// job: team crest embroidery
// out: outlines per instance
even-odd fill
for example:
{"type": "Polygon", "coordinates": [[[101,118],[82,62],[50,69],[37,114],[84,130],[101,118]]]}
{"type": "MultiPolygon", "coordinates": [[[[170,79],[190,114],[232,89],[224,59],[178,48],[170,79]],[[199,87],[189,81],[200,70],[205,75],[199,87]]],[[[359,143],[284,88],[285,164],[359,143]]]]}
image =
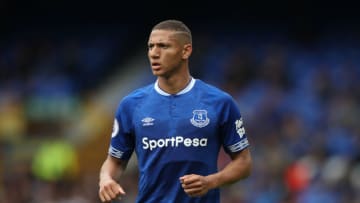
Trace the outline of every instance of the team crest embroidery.
{"type": "Polygon", "coordinates": [[[207,126],[209,124],[210,120],[207,116],[207,111],[205,110],[194,110],[193,112],[193,116],[190,120],[192,124],[193,125],[200,128],[207,126]]]}

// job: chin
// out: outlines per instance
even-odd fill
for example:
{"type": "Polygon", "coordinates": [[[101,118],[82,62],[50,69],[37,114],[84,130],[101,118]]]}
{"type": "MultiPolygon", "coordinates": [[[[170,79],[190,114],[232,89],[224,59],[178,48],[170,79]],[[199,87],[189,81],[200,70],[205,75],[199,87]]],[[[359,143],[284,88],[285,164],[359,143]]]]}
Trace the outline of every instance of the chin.
{"type": "Polygon", "coordinates": [[[152,74],[155,76],[159,76],[159,73],[156,71],[152,71],[152,74]]]}
{"type": "Polygon", "coordinates": [[[162,72],[158,71],[152,71],[153,75],[159,77],[164,76],[166,75],[162,72]]]}

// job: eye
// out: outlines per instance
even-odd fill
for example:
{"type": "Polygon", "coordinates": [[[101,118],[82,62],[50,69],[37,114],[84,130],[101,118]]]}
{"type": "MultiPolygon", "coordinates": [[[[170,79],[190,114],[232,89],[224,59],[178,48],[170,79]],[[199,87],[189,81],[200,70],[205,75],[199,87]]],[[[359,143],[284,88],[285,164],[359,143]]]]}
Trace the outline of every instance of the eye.
{"type": "Polygon", "coordinates": [[[148,49],[151,50],[154,46],[154,44],[148,44],[148,49]]]}
{"type": "Polygon", "coordinates": [[[163,49],[166,49],[170,47],[168,44],[164,44],[163,43],[159,44],[159,47],[163,49]]]}

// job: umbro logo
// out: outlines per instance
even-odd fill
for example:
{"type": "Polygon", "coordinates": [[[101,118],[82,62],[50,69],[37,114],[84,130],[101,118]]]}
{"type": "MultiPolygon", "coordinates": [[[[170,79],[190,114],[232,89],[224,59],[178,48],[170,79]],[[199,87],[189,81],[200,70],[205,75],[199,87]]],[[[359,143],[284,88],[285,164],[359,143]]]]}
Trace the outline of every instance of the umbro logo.
{"type": "Polygon", "coordinates": [[[146,117],[141,120],[142,121],[142,125],[145,126],[150,126],[154,125],[154,121],[155,119],[150,117],[146,117]]]}

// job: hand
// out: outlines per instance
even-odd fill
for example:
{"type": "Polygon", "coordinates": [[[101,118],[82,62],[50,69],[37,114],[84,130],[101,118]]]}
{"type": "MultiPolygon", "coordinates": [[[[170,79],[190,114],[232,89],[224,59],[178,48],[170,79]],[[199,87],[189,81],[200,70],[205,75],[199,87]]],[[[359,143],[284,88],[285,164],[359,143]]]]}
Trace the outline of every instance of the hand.
{"type": "Polygon", "coordinates": [[[202,196],[206,194],[210,188],[210,186],[209,182],[205,176],[204,176],[193,174],[189,175],[186,175],[179,178],[183,189],[184,189],[185,193],[186,193],[191,197],[198,197],[202,196]]]}
{"type": "Polygon", "coordinates": [[[117,198],[121,200],[121,196],[125,195],[125,193],[121,186],[115,181],[114,180],[109,178],[110,179],[102,180],[100,181],[99,186],[99,196],[102,202],[109,202],[117,198]]]}

